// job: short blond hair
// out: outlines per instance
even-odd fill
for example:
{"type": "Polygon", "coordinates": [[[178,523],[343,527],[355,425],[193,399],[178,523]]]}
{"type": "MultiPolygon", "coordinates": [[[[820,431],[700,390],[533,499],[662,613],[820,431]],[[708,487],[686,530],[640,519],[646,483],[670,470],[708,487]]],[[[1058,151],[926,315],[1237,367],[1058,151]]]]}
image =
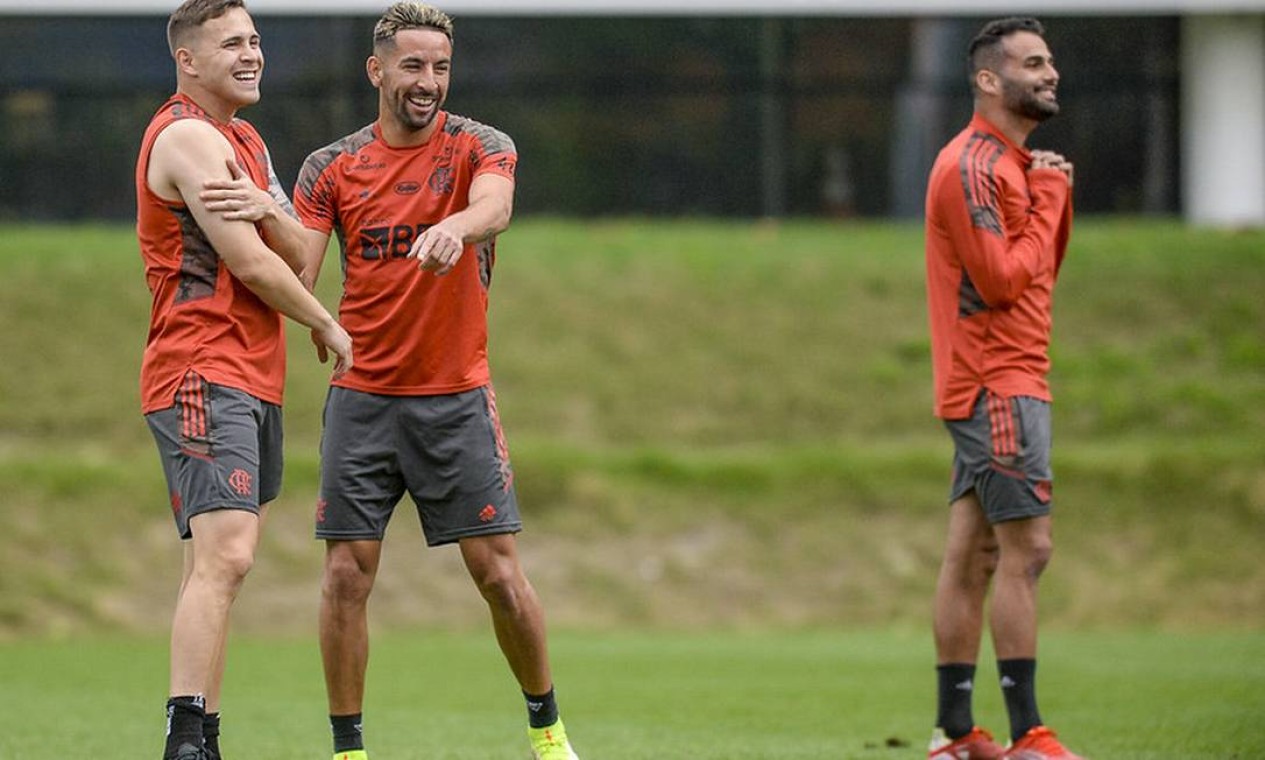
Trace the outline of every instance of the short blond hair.
{"type": "Polygon", "coordinates": [[[389,7],[374,27],[373,38],[375,48],[384,43],[391,43],[398,32],[407,30],[428,28],[443,32],[451,44],[453,37],[453,23],[450,17],[435,7],[411,0],[404,0],[389,7]]]}

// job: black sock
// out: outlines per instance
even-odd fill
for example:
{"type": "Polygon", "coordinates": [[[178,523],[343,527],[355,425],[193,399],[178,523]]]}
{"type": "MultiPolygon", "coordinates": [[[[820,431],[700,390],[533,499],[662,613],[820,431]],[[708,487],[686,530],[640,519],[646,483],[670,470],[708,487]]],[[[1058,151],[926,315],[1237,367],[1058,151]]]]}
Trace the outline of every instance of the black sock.
{"type": "Polygon", "coordinates": [[[220,760],[220,753],[218,741],[220,730],[220,713],[207,713],[204,718],[202,726],[203,730],[203,745],[210,756],[210,760],[220,760]]]}
{"type": "Polygon", "coordinates": [[[970,663],[951,663],[937,666],[938,696],[936,725],[941,728],[950,739],[956,739],[968,734],[974,726],[972,708],[973,682],[976,666],[970,663]]]}
{"type": "Polygon", "coordinates": [[[362,713],[340,716],[330,715],[330,721],[333,737],[335,753],[352,751],[364,749],[362,726],[363,722],[362,713]]]}
{"type": "Polygon", "coordinates": [[[1035,683],[1036,659],[1011,659],[998,661],[998,670],[1003,694],[1010,722],[1012,741],[1016,741],[1032,728],[1041,724],[1036,702],[1035,683]]]}
{"type": "Polygon", "coordinates": [[[531,695],[524,691],[523,693],[527,703],[529,719],[529,725],[534,728],[542,728],[550,726],[558,721],[559,715],[553,688],[545,694],[539,696],[531,695]]]}
{"type": "Polygon", "coordinates": [[[176,757],[178,750],[184,745],[190,745],[196,748],[201,748],[203,744],[203,723],[205,715],[205,702],[201,695],[193,696],[176,696],[169,699],[166,706],[167,724],[166,747],[164,753],[164,760],[170,760],[176,757]]]}

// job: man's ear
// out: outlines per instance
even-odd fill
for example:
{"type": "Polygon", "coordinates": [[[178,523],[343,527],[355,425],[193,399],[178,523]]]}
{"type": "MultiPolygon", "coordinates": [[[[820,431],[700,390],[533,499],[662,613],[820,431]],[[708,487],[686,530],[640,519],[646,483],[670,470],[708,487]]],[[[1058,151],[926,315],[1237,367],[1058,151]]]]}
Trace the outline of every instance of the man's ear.
{"type": "Polygon", "coordinates": [[[381,61],[377,56],[371,55],[366,62],[366,70],[367,76],[372,85],[376,88],[380,87],[382,82],[382,65],[381,61]]]}
{"type": "Polygon", "coordinates": [[[981,69],[975,73],[975,83],[977,90],[983,93],[991,95],[996,95],[1000,93],[1000,79],[996,73],[988,69],[981,69]]]}
{"type": "Polygon", "coordinates": [[[193,58],[193,53],[187,48],[182,47],[176,49],[174,56],[177,67],[180,72],[187,75],[197,77],[197,72],[193,58]]]}

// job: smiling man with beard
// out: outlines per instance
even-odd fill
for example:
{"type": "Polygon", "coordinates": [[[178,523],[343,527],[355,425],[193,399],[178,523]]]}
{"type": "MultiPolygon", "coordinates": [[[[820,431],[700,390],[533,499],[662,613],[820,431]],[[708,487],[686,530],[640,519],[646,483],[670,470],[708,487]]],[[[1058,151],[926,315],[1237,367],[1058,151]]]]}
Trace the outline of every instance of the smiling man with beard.
{"type": "Polygon", "coordinates": [[[936,413],[944,421],[955,444],[948,535],[935,595],[934,626],[939,687],[936,729],[928,752],[931,760],[1076,760],[1039,717],[1035,688],[1038,580],[1052,553],[1051,510],[1049,348],[1053,289],[1070,236],[1072,165],[1057,153],[1026,149],[1027,137],[1041,122],[1058,113],[1058,75],[1040,23],[1031,17],[990,21],[971,42],[968,57],[975,112],[970,124],[941,151],[930,174],[926,212],[926,257],[936,413]],[[993,592],[989,622],[1010,725],[1010,747],[1004,750],[972,718],[971,699],[984,619],[984,605],[990,586],[993,592]]]}
{"type": "Polygon", "coordinates": [[[554,699],[542,606],[521,568],[515,539],[522,526],[505,439],[500,426],[487,357],[487,309],[498,234],[511,223],[517,154],[512,140],[497,129],[443,110],[452,71],[453,22],[440,10],[414,1],[393,4],[377,22],[365,73],[379,95],[377,121],[309,155],[300,172],[294,201],[306,231],[303,277],[309,287],[316,281],[331,233],[337,230],[344,278],[340,313],[352,337],[358,363],[330,388],[325,408],[316,535],[327,542],[320,616],[320,634],[336,760],[366,758],[362,712],[369,641],[366,611],[382,552],[382,540],[396,504],[408,493],[416,506],[428,546],[456,544],[472,579],[487,603],[498,643],[526,700],[532,755],[543,760],[575,760],[554,699]]]}

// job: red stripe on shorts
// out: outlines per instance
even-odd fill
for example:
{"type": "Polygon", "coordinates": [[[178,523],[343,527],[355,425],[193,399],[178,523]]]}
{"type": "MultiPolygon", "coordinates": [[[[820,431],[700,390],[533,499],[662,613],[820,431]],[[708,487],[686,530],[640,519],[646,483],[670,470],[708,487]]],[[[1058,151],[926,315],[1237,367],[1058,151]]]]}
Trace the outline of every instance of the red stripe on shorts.
{"type": "Polygon", "coordinates": [[[988,407],[993,451],[993,455],[998,458],[1013,456],[1019,452],[1016,440],[1014,412],[1012,400],[1004,397],[989,393],[988,398],[988,407]]]}
{"type": "Polygon", "coordinates": [[[508,491],[513,481],[513,472],[509,463],[509,454],[506,439],[499,418],[499,414],[497,409],[495,393],[490,383],[486,388],[486,397],[489,416],[493,424],[496,450],[504,485],[504,490],[508,491]]]}
{"type": "Polygon", "coordinates": [[[191,372],[186,374],[180,393],[179,403],[181,407],[182,433],[186,440],[199,440],[205,438],[207,425],[205,405],[204,382],[197,374],[191,372]]]}

